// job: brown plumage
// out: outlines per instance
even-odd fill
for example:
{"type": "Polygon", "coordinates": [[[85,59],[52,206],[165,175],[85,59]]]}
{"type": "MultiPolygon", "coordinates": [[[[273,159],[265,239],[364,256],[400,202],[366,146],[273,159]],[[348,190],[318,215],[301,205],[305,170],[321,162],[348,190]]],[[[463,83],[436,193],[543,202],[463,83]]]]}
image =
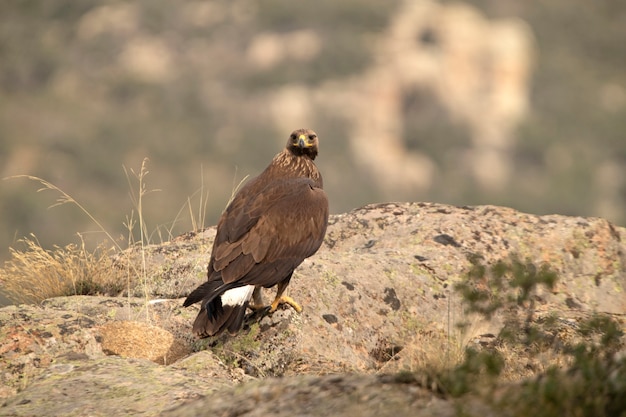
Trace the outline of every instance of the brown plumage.
{"type": "Polygon", "coordinates": [[[258,176],[247,182],[234,197],[220,218],[208,268],[208,280],[192,292],[184,302],[184,307],[201,301],[200,311],[193,325],[193,332],[201,337],[217,335],[227,329],[232,335],[241,328],[247,307],[258,309],[263,308],[260,288],[278,286],[276,297],[269,307],[270,312],[275,311],[279,304],[288,303],[301,312],[301,307],[290,298],[283,295],[294,270],[303,260],[316,252],[323,242],[328,220],[328,199],[323,189],[322,176],[313,161],[318,154],[318,136],[310,129],[300,129],[291,133],[285,149],[274,157],[269,166],[258,176]],[[249,305],[252,298],[254,305],[249,305]]]}

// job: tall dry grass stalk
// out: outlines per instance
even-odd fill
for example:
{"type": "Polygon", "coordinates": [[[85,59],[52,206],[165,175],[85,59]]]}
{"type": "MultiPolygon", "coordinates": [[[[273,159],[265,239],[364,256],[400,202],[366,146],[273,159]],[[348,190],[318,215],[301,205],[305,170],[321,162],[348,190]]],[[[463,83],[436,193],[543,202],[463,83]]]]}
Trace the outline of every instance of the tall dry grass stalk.
{"type": "MultiPolygon", "coordinates": [[[[152,192],[161,191],[159,190],[148,190],[144,180],[149,172],[147,169],[148,158],[144,158],[139,173],[131,169],[130,171],[137,181],[138,185],[137,191],[135,192],[128,170],[124,166],[124,169],[129,186],[131,199],[137,213],[140,238],[139,240],[141,259],[140,279],[142,284],[146,306],[145,310],[149,322],[149,299],[150,293],[149,282],[147,274],[147,264],[146,247],[149,243],[149,235],[147,225],[144,216],[143,202],[146,195],[152,192]]],[[[129,234],[129,245],[134,244],[133,240],[134,232],[133,234],[135,224],[132,220],[133,216],[131,212],[131,220],[126,223],[129,234]]]]}
{"type": "Polygon", "coordinates": [[[192,193],[178,211],[173,221],[169,223],[169,227],[159,227],[154,231],[159,235],[160,241],[171,240],[174,236],[172,232],[173,228],[181,221],[182,214],[186,211],[188,211],[191,230],[196,231],[203,230],[206,226],[205,222],[208,203],[209,194],[206,190],[204,183],[204,174],[202,166],[201,169],[200,175],[201,181],[200,188],[192,193]],[[198,199],[197,207],[194,208],[195,203],[192,201],[197,197],[198,199]],[[165,230],[166,234],[164,237],[162,230],[165,230]]]}
{"type": "Polygon", "coordinates": [[[200,188],[190,197],[187,200],[187,205],[189,209],[189,214],[192,226],[192,230],[197,231],[201,230],[205,228],[205,221],[208,202],[209,193],[205,192],[204,179],[204,173],[201,165],[201,170],[200,174],[201,182],[200,188]],[[199,202],[196,215],[194,215],[194,211],[192,205],[192,198],[197,194],[199,194],[199,202]]]}
{"type": "Polygon", "coordinates": [[[236,182],[237,171],[236,170],[233,179],[231,195],[225,206],[224,210],[228,207],[234,198],[235,196],[242,186],[246,181],[248,179],[249,175],[244,176],[244,178],[237,183],[236,182]]]}

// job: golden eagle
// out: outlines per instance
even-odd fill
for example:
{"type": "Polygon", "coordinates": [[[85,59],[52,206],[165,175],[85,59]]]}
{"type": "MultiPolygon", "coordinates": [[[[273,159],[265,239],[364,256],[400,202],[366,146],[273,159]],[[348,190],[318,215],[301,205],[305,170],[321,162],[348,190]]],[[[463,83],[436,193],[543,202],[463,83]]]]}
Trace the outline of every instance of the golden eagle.
{"type": "Polygon", "coordinates": [[[220,218],[208,268],[208,280],[193,291],[184,302],[185,307],[200,301],[200,311],[193,325],[193,332],[200,337],[215,336],[226,330],[233,335],[242,327],[247,307],[257,310],[267,308],[273,313],[281,303],[289,304],[299,313],[302,309],[294,300],[283,294],[289,283],[294,270],[308,257],[312,256],[321,246],[326,230],[329,212],[327,195],[323,190],[321,174],[313,161],[317,157],[319,141],[316,133],[308,129],[299,129],[291,133],[285,149],[274,157],[270,164],[261,174],[247,182],[236,194],[220,218]],[[276,297],[269,307],[264,307],[260,287],[270,288],[277,285],[276,297]]]}

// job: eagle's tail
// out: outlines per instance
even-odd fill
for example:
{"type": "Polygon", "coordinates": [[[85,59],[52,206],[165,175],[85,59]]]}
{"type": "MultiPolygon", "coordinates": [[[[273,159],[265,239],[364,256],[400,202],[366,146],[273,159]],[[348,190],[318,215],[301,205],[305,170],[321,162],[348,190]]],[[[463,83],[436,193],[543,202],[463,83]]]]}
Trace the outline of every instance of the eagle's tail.
{"type": "MultiPolygon", "coordinates": [[[[249,285],[228,289],[219,295],[215,295],[203,298],[200,311],[193,324],[193,332],[200,337],[205,337],[218,335],[225,330],[232,334],[237,333],[242,326],[249,301],[252,296],[255,286],[249,285]]],[[[187,303],[188,300],[193,300],[194,290],[185,302],[185,306],[194,302],[187,303]]]]}

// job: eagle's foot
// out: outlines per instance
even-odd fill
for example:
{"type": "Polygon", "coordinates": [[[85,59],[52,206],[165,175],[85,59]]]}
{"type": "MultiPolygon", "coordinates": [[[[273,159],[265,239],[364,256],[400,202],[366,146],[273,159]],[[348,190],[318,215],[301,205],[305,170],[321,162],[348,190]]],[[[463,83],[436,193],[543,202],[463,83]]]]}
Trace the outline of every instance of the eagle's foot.
{"type": "Polygon", "coordinates": [[[301,313],[303,308],[294,300],[290,297],[285,295],[281,295],[280,297],[276,297],[270,306],[269,311],[270,314],[276,311],[280,304],[287,304],[291,306],[296,312],[301,313]]]}
{"type": "Polygon", "coordinates": [[[287,304],[291,306],[295,311],[299,313],[302,311],[302,307],[290,297],[284,295],[275,298],[271,305],[266,305],[254,303],[247,305],[253,311],[247,315],[244,320],[245,324],[249,325],[253,323],[258,322],[263,318],[274,313],[278,308],[282,304],[287,304]]]}
{"type": "Polygon", "coordinates": [[[254,306],[254,308],[247,306],[253,310],[245,316],[244,323],[248,325],[258,322],[269,314],[270,306],[254,306]]]}

